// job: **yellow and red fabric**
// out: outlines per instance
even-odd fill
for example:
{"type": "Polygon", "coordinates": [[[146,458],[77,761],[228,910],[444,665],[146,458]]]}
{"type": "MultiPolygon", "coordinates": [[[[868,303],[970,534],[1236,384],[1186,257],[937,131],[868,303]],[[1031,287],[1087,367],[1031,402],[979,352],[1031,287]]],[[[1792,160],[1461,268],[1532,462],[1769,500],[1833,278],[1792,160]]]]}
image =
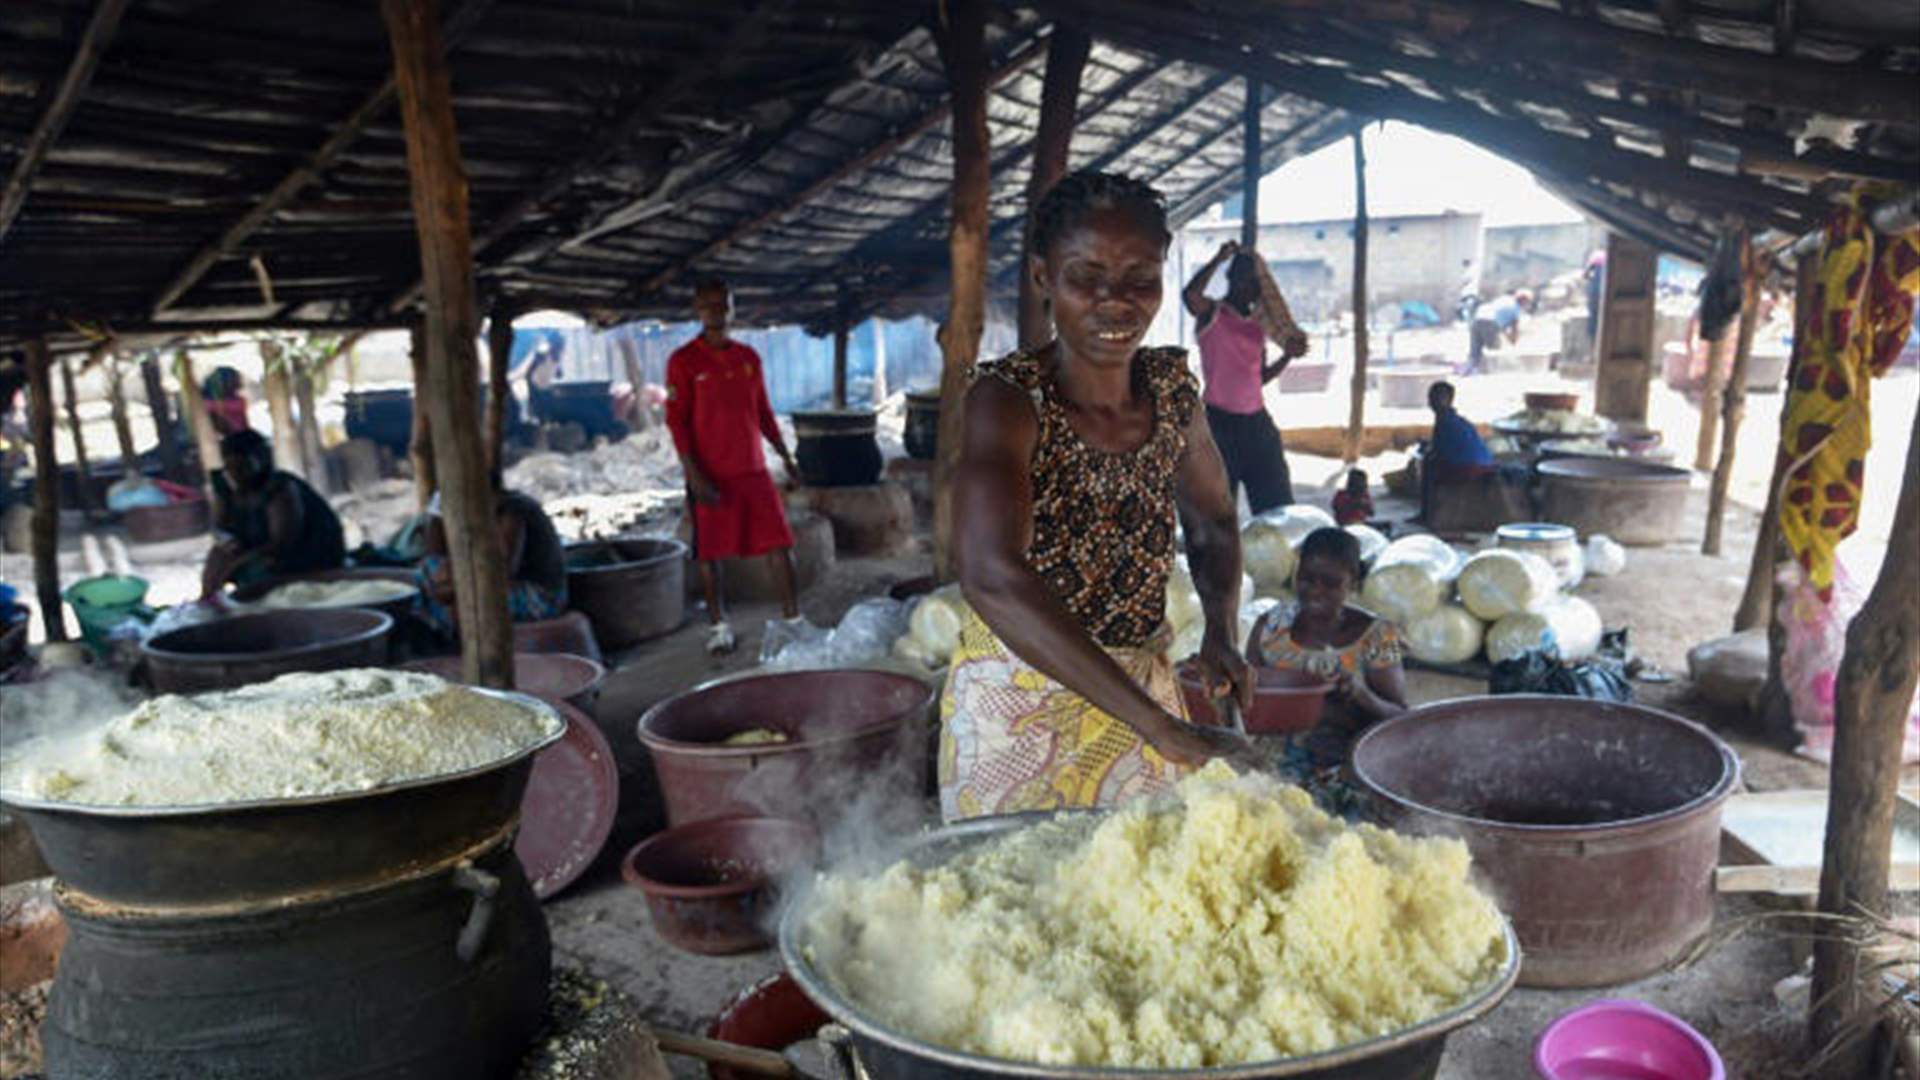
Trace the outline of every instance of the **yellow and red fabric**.
{"type": "Polygon", "coordinates": [[[1780,508],[1781,534],[1823,597],[1832,587],[1836,547],[1857,528],[1864,475],[1864,457],[1871,444],[1871,384],[1893,364],[1912,326],[1916,295],[1920,290],[1920,228],[1894,236],[1877,235],[1870,222],[1871,206],[1897,192],[1884,185],[1862,183],[1828,219],[1813,295],[1803,311],[1780,450],[1789,467],[1780,508]]]}

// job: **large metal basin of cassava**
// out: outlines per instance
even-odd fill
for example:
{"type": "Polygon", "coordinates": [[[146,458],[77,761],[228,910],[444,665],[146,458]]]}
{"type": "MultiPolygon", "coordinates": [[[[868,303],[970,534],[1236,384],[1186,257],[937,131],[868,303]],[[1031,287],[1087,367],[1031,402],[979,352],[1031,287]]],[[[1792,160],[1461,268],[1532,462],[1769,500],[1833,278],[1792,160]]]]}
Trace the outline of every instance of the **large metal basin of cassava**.
{"type": "Polygon", "coordinates": [[[194,693],[231,688],[272,679],[291,672],[322,672],[361,667],[379,667],[387,663],[393,618],[383,612],[358,608],[291,609],[239,616],[191,626],[155,636],[140,647],[155,692],[194,693]]]}
{"type": "MultiPolygon", "coordinates": [[[[1492,1012],[1512,988],[1520,963],[1519,946],[1509,928],[1505,943],[1507,962],[1498,975],[1475,995],[1451,1011],[1398,1032],[1321,1053],[1242,1065],[1205,1068],[1154,1070],[1083,1066],[1056,1066],[986,1057],[938,1046],[890,1028],[839,992],[827,974],[813,965],[806,927],[807,898],[803,895],[787,909],[780,926],[779,945],[785,967],[809,998],[833,1017],[846,1033],[824,1028],[821,1036],[841,1062],[844,1075],[863,1075],[873,1080],[1149,1080],[1429,1080],[1436,1076],[1449,1034],[1492,1012]]],[[[900,854],[921,865],[937,865],[969,848],[1047,818],[1049,814],[1018,814],[974,820],[933,830],[910,843],[900,854]]]]}
{"type": "Polygon", "coordinates": [[[1527,955],[1520,982],[1529,986],[1582,987],[1615,985],[1656,972],[1682,956],[1712,925],[1721,808],[1739,780],[1738,760],[1731,748],[1700,725],[1646,707],[1566,697],[1511,695],[1448,701],[1422,707],[1372,728],[1355,743],[1351,765],[1391,825],[1405,831],[1459,836],[1511,920],[1527,955]]]}

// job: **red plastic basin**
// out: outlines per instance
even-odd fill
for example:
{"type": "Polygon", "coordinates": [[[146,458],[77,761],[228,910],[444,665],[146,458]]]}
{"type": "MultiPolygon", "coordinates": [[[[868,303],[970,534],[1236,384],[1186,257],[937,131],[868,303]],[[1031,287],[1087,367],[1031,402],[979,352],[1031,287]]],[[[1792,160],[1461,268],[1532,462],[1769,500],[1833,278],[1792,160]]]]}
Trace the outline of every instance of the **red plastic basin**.
{"type": "MultiPolygon", "coordinates": [[[[1310,730],[1319,722],[1332,684],[1303,672],[1256,668],[1257,681],[1253,707],[1243,715],[1244,726],[1250,734],[1283,734],[1310,730]]],[[[1196,664],[1190,661],[1180,665],[1177,674],[1190,716],[1196,724],[1215,725],[1223,722],[1217,714],[1207,687],[1196,664]]]]}
{"type": "MultiPolygon", "coordinates": [[[[605,666],[585,656],[555,652],[519,652],[513,656],[515,689],[548,700],[565,702],[590,715],[594,710],[606,673],[605,666]]],[[[456,655],[415,661],[402,665],[403,670],[422,672],[456,682],[462,681],[462,658],[456,655]]]]}
{"type": "MultiPolygon", "coordinates": [[[[709,1026],[708,1037],[731,1043],[776,1052],[814,1036],[832,1018],[808,998],[788,973],[780,972],[767,978],[742,992],[709,1026]]],[[[752,1075],[719,1063],[710,1062],[707,1067],[709,1080],[749,1080],[752,1075]]]]}
{"type": "Polygon", "coordinates": [[[778,910],[781,880],[809,870],[818,860],[820,843],[818,831],[803,822],[768,817],[736,817],[702,821],[665,830],[640,843],[627,854],[621,869],[625,880],[645,894],[656,933],[667,942],[686,951],[709,955],[723,955],[767,948],[772,942],[773,922],[778,910]]]}

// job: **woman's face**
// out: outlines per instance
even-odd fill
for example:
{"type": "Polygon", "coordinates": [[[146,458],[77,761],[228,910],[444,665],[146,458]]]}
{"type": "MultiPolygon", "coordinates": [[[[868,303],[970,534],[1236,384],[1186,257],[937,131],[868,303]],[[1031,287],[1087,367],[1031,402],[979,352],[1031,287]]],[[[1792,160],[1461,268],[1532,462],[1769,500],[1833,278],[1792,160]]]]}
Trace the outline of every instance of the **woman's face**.
{"type": "Polygon", "coordinates": [[[1101,367],[1128,365],[1160,308],[1165,239],[1136,213],[1120,207],[1096,209],[1076,227],[1055,241],[1050,251],[1034,258],[1030,268],[1040,289],[1051,301],[1053,319],[1062,345],[1075,357],[1101,367]]]}
{"type": "Polygon", "coordinates": [[[1321,555],[1315,555],[1301,560],[1296,572],[1296,591],[1303,611],[1310,612],[1318,618],[1328,618],[1339,615],[1347,603],[1354,585],[1351,568],[1336,559],[1321,555]]]}

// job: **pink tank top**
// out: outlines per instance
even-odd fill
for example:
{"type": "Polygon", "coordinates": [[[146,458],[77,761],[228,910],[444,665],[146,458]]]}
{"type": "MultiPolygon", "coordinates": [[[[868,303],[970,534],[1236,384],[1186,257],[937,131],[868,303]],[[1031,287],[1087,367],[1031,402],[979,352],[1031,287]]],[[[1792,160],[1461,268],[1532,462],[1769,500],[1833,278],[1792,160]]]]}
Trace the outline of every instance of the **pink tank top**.
{"type": "Polygon", "coordinates": [[[1203,398],[1206,404],[1225,411],[1243,415],[1261,412],[1264,408],[1260,375],[1264,359],[1264,332],[1256,320],[1241,315],[1224,302],[1215,302],[1212,316],[1197,335],[1205,384],[1203,398]]]}

